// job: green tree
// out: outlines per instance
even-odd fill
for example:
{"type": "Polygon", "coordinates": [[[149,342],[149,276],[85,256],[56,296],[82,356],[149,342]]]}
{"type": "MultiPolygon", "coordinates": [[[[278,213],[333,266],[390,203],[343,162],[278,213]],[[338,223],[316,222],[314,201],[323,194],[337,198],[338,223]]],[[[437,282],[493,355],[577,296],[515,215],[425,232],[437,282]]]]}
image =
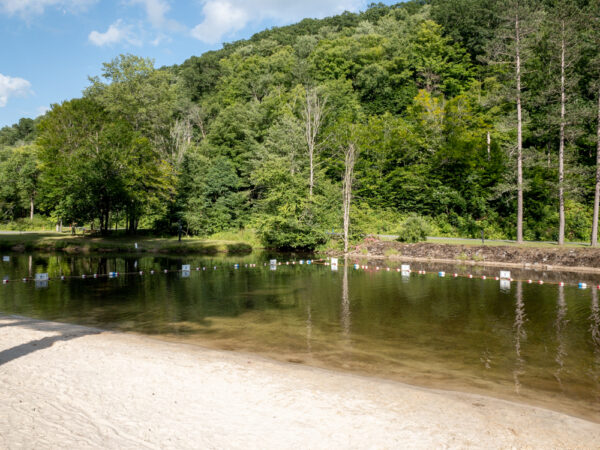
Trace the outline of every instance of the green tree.
{"type": "Polygon", "coordinates": [[[243,227],[246,212],[247,200],[247,193],[241,190],[242,184],[232,161],[220,155],[210,160],[197,150],[187,154],[183,164],[179,187],[183,209],[181,215],[189,231],[195,234],[207,236],[223,230],[234,230],[243,227]]]}
{"type": "Polygon", "coordinates": [[[158,153],[153,149],[148,140],[133,129],[129,123],[113,117],[98,103],[88,98],[83,98],[55,105],[39,125],[38,144],[40,148],[41,182],[44,206],[57,220],[80,223],[99,221],[101,231],[106,232],[110,227],[110,214],[119,211],[124,211],[127,216],[127,227],[130,232],[136,232],[141,215],[149,212],[151,207],[163,203],[169,187],[169,174],[158,153]]]}
{"type": "Polygon", "coordinates": [[[33,219],[36,198],[38,190],[38,183],[39,171],[37,161],[37,148],[33,145],[25,145],[25,146],[7,149],[2,152],[2,157],[0,161],[0,196],[3,211],[2,216],[6,219],[14,220],[27,214],[32,221],[33,219]]]}

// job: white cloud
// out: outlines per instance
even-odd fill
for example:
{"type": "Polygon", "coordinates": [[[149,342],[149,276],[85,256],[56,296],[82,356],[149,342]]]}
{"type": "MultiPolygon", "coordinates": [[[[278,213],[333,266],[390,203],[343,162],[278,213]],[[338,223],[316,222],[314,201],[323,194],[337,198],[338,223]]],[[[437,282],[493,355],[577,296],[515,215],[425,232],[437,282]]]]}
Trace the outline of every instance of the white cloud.
{"type": "Polygon", "coordinates": [[[259,22],[265,20],[270,20],[280,24],[288,24],[302,19],[306,17],[317,18],[338,14],[344,11],[357,11],[367,5],[365,0],[312,0],[296,1],[266,0],[204,0],[202,9],[204,20],[191,31],[192,36],[206,43],[216,43],[222,41],[223,37],[228,36],[242,29],[251,22],[259,22]]]}
{"type": "Polygon", "coordinates": [[[162,27],[166,21],[165,15],[170,9],[170,7],[166,1],[162,0],[131,0],[131,4],[139,4],[143,6],[146,12],[147,17],[149,22],[154,26],[158,28],[162,27]]]}
{"type": "Polygon", "coordinates": [[[181,31],[185,29],[185,27],[174,20],[167,18],[166,15],[171,10],[169,3],[165,0],[130,0],[131,4],[141,5],[145,9],[147,21],[156,29],[165,29],[171,31],[181,31]]]}
{"type": "Polygon", "coordinates": [[[51,108],[47,106],[39,106],[36,110],[37,116],[41,116],[47,113],[47,112],[51,110],[51,108]]]}
{"type": "Polygon", "coordinates": [[[30,82],[22,78],[6,76],[0,73],[0,107],[5,107],[10,97],[21,96],[25,96],[31,93],[31,86],[30,82]]]}
{"type": "Polygon", "coordinates": [[[136,38],[131,26],[122,24],[122,20],[119,19],[108,28],[106,32],[102,33],[94,30],[89,34],[88,38],[90,42],[97,46],[102,46],[115,44],[123,41],[136,46],[141,45],[141,41],[136,38]]]}
{"type": "Polygon", "coordinates": [[[10,15],[17,14],[24,16],[28,16],[34,14],[42,14],[47,7],[55,7],[70,11],[77,11],[82,10],[97,2],[97,0],[0,0],[0,11],[10,15]]]}
{"type": "Polygon", "coordinates": [[[245,27],[250,18],[245,9],[238,7],[227,1],[211,0],[206,3],[203,8],[204,20],[191,31],[192,36],[204,42],[211,43],[219,43],[224,35],[233,33],[240,30],[245,27]]]}

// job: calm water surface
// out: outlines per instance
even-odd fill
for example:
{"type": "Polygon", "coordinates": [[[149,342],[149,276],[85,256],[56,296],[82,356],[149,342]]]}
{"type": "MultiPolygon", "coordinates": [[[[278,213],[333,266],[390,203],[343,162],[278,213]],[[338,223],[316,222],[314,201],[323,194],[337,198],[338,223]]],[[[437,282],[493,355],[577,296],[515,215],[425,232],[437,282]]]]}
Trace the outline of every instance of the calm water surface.
{"type": "MultiPolygon", "coordinates": [[[[598,290],[514,282],[502,290],[494,280],[440,278],[432,274],[403,277],[397,272],[353,270],[351,263],[334,271],[324,265],[278,266],[275,271],[263,266],[265,259],[258,256],[228,258],[111,256],[107,257],[12,255],[9,262],[0,262],[0,276],[18,279],[46,271],[52,276],[146,271],[144,275],[127,275],[114,278],[52,280],[45,287],[16,281],[0,286],[0,313],[19,315],[141,333],[223,349],[253,352],[285,361],[346,370],[436,388],[475,392],[542,406],[600,422],[600,311],[598,290]],[[182,264],[208,268],[185,277],[180,273],[157,273],[165,269],[179,269],[182,264]],[[257,268],[244,267],[257,262],[257,268]]],[[[552,274],[534,274],[539,278],[575,281],[583,276],[552,274]]],[[[439,270],[467,273],[473,268],[445,266],[439,270]]],[[[413,270],[439,268],[412,263],[413,270]]],[[[482,269],[495,276],[497,269],[482,269]]],[[[587,276],[588,283],[599,282],[587,276]]],[[[523,272],[522,279],[533,277],[523,272]]]]}

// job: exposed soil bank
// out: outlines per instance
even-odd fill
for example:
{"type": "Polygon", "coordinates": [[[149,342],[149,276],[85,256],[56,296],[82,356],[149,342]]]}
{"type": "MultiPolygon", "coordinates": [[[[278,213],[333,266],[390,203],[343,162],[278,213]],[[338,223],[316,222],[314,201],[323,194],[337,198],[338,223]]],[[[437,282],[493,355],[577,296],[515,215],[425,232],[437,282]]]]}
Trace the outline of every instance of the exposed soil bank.
{"type": "Polygon", "coordinates": [[[96,329],[0,315],[0,404],[4,420],[0,422],[0,448],[371,448],[510,448],[594,448],[600,440],[600,425],[552,411],[476,395],[419,388],[399,383],[272,361],[251,355],[211,350],[189,345],[168,343],[137,335],[103,332],[96,329]]]}
{"type": "Polygon", "coordinates": [[[353,258],[387,258],[397,260],[449,263],[454,263],[539,270],[578,271],[600,273],[600,248],[543,248],[508,246],[482,246],[427,243],[406,244],[394,241],[377,241],[364,242],[356,246],[349,256],[353,258]]]}

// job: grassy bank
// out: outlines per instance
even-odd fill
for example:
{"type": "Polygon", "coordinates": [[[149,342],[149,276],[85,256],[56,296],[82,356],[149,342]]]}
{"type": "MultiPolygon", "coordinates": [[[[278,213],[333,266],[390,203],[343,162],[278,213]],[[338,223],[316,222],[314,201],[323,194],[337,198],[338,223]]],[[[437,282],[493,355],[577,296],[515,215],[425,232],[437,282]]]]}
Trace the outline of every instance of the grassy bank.
{"type": "Polygon", "coordinates": [[[51,252],[60,251],[68,253],[110,252],[133,253],[138,252],[161,253],[191,253],[212,255],[220,253],[239,254],[252,253],[253,245],[240,240],[183,238],[180,243],[176,237],[163,238],[140,236],[125,236],[121,235],[104,237],[74,236],[67,234],[48,232],[33,232],[31,233],[20,233],[0,234],[0,250],[21,252],[26,251],[34,251],[51,252]]]}

